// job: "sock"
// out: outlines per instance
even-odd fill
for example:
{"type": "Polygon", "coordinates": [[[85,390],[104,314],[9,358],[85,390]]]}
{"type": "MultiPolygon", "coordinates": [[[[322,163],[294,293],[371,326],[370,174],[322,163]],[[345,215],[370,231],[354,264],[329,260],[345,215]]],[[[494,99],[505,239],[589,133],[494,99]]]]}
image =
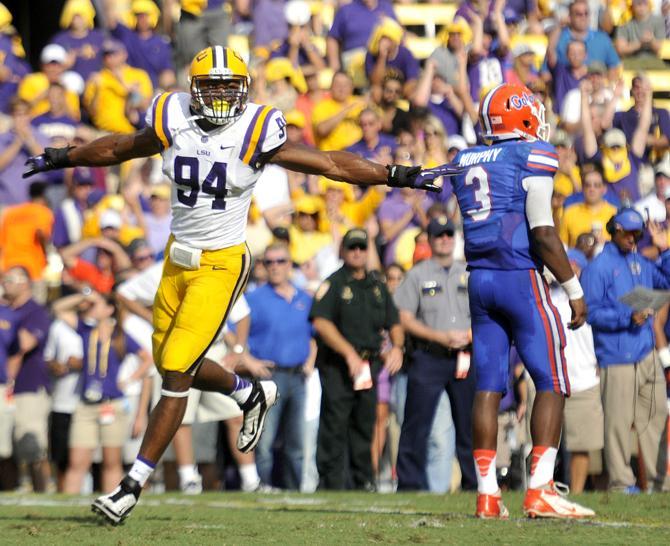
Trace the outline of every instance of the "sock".
{"type": "Polygon", "coordinates": [[[476,449],[473,452],[478,488],[478,493],[492,495],[499,491],[496,474],[496,450],[476,449]]]}
{"type": "Polygon", "coordinates": [[[253,463],[249,463],[247,464],[243,464],[239,466],[239,472],[241,480],[241,487],[243,491],[251,491],[255,490],[258,486],[260,482],[260,478],[257,471],[256,465],[253,463]]]}
{"type": "Polygon", "coordinates": [[[179,477],[180,483],[180,488],[182,488],[188,483],[196,480],[199,475],[198,473],[197,466],[193,464],[189,464],[187,465],[179,465],[178,470],[179,477]]]}
{"type": "Polygon", "coordinates": [[[133,479],[137,481],[143,488],[151,474],[155,468],[155,464],[145,459],[138,455],[128,475],[133,479]]]}
{"type": "Polygon", "coordinates": [[[248,398],[251,392],[252,388],[252,384],[251,382],[236,375],[235,376],[235,384],[232,391],[229,396],[233,398],[239,405],[243,404],[248,398]]]}
{"type": "Polygon", "coordinates": [[[531,454],[531,464],[529,488],[534,489],[539,488],[553,480],[554,470],[557,453],[557,448],[545,446],[533,446],[531,454]]]}

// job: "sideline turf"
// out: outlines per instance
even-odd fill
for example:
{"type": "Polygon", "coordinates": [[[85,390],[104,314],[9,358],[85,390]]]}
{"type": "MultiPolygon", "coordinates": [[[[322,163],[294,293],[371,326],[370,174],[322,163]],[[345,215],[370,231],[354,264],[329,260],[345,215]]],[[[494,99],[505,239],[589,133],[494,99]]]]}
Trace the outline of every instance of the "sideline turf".
{"type": "Polygon", "coordinates": [[[90,498],[49,495],[0,495],[0,544],[50,544],[131,545],[196,544],[200,546],[212,544],[252,545],[279,544],[336,544],[342,546],[353,544],[578,544],[670,544],[670,495],[661,494],[626,497],[622,495],[590,494],[575,499],[594,509],[599,516],[592,522],[533,521],[523,518],[521,511],[522,493],[509,493],[503,496],[511,514],[510,521],[480,521],[473,518],[474,494],[439,496],[423,494],[382,495],[361,493],[277,494],[210,493],[194,497],[175,495],[144,495],[140,504],[122,527],[105,526],[89,510],[90,498]]]}

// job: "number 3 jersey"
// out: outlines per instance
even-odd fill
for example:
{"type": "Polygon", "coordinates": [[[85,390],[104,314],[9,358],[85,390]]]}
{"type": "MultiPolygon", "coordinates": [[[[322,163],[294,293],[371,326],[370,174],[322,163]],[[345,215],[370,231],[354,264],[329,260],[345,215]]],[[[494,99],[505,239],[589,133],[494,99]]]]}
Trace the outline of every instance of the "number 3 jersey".
{"type": "Polygon", "coordinates": [[[558,157],[553,146],[543,141],[529,142],[517,140],[499,142],[491,146],[478,146],[460,151],[453,162],[467,168],[462,173],[451,179],[463,218],[465,245],[465,254],[469,268],[513,270],[534,269],[540,267],[540,262],[530,249],[530,231],[526,215],[526,193],[528,180],[537,177],[553,177],[558,167],[558,157]]]}
{"type": "Polygon", "coordinates": [[[156,96],[146,115],[146,123],[154,129],[162,144],[163,172],[174,184],[172,192],[172,217],[171,230],[177,241],[204,250],[220,249],[243,243],[246,238],[246,224],[253,188],[262,172],[260,156],[281,146],[286,140],[286,123],[281,112],[275,108],[249,103],[241,117],[228,126],[208,131],[201,129],[190,109],[191,94],[179,92],[168,92],[156,96]]]}

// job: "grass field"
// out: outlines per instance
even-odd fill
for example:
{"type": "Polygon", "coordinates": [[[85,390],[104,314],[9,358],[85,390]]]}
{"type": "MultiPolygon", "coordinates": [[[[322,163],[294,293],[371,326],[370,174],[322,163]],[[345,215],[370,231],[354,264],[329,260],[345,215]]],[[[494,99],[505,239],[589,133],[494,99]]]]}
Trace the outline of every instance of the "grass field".
{"type": "Polygon", "coordinates": [[[89,511],[90,499],[79,497],[0,494],[0,544],[44,544],[131,545],[196,544],[202,546],[213,544],[257,545],[274,544],[423,544],[637,544],[670,544],[670,495],[627,497],[620,495],[592,494],[579,497],[580,502],[596,510],[598,517],[592,521],[536,521],[523,518],[520,507],[522,500],[521,493],[507,493],[504,498],[511,513],[510,521],[480,521],[473,518],[474,494],[439,496],[416,494],[381,495],[360,493],[278,494],[209,493],[196,497],[173,495],[146,495],[124,525],[115,527],[105,525],[89,511]]]}

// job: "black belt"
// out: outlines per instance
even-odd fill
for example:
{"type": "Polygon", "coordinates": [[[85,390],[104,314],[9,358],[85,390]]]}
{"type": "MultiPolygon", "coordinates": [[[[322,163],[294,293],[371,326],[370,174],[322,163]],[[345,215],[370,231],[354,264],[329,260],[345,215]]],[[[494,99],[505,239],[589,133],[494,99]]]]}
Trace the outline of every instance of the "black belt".
{"type": "Polygon", "coordinates": [[[435,342],[429,342],[423,341],[416,339],[416,347],[417,349],[425,352],[437,357],[444,358],[456,358],[458,354],[459,350],[447,347],[435,342]]]}
{"type": "Polygon", "coordinates": [[[294,375],[304,375],[304,365],[297,365],[295,366],[276,366],[272,369],[273,373],[280,372],[289,374],[294,375]]]}

